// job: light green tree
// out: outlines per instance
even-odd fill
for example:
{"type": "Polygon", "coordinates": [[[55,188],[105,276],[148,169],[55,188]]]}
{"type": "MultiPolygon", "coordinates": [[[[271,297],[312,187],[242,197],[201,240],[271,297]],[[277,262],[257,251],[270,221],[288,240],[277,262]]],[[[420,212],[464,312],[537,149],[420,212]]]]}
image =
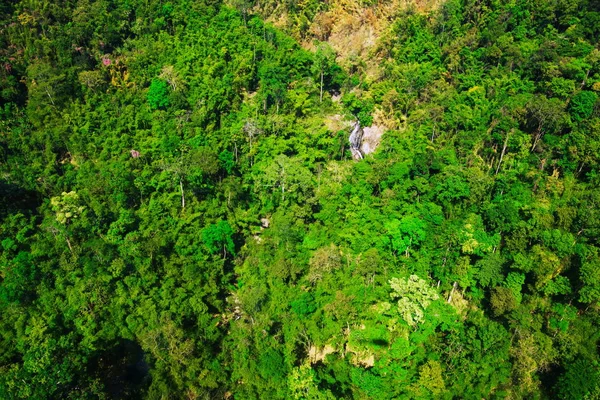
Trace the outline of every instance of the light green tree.
{"type": "Polygon", "coordinates": [[[65,239],[72,255],[73,253],[73,248],[66,230],[66,226],[74,219],[79,218],[85,209],[85,206],[80,205],[79,195],[74,191],[69,192],[64,192],[59,196],[52,197],[50,202],[52,210],[55,212],[57,221],[64,227],[60,229],[65,231],[65,239]]]}
{"type": "Polygon", "coordinates": [[[56,214],[56,219],[60,224],[67,225],[71,220],[79,217],[86,207],[79,205],[79,195],[74,191],[69,192],[64,192],[59,196],[51,197],[51,205],[52,209],[56,214]]]}
{"type": "Polygon", "coordinates": [[[315,62],[314,66],[315,72],[319,73],[320,85],[320,103],[323,99],[324,77],[329,71],[335,63],[336,54],[332,47],[328,43],[324,42],[317,43],[317,49],[315,55],[315,62]]]}
{"type": "Polygon", "coordinates": [[[437,399],[446,389],[442,374],[442,368],[439,362],[434,360],[429,360],[419,368],[419,379],[416,385],[415,391],[421,399],[425,394],[423,390],[424,388],[428,391],[437,399]]]}
{"type": "Polygon", "coordinates": [[[316,382],[315,381],[315,373],[309,362],[305,362],[301,365],[293,369],[288,377],[288,385],[292,398],[296,400],[315,399],[319,399],[326,400],[335,398],[330,391],[320,391],[316,382]]]}
{"type": "Polygon", "coordinates": [[[411,275],[408,279],[398,278],[393,278],[389,281],[392,292],[390,295],[392,299],[398,299],[397,304],[397,309],[403,319],[411,326],[415,326],[424,321],[424,311],[431,303],[439,298],[439,296],[435,289],[431,288],[426,281],[415,275],[411,275]]]}

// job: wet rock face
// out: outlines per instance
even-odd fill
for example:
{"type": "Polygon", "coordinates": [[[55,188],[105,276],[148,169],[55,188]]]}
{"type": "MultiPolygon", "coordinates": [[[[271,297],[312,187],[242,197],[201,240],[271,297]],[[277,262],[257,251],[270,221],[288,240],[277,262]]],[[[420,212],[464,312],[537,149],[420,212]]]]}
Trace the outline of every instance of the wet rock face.
{"type": "Polygon", "coordinates": [[[382,135],[385,132],[383,127],[375,125],[363,128],[358,121],[354,126],[349,137],[350,148],[354,159],[363,159],[365,155],[374,152],[381,140],[382,135]]]}
{"type": "Polygon", "coordinates": [[[359,121],[354,126],[351,133],[349,138],[350,148],[354,158],[357,159],[362,159],[363,157],[360,148],[362,143],[363,137],[363,130],[359,121]]]}

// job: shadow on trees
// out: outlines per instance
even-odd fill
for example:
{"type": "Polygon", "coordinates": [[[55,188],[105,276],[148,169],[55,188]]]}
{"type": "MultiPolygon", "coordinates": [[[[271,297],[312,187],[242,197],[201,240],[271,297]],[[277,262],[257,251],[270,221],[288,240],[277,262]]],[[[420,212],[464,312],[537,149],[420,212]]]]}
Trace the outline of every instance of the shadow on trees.
{"type": "Polygon", "coordinates": [[[97,377],[104,384],[105,392],[110,399],[136,399],[143,398],[151,379],[149,372],[149,366],[145,359],[143,350],[136,342],[126,339],[122,339],[116,345],[98,353],[95,357],[91,358],[88,364],[88,369],[89,375],[97,377]]]}
{"type": "Polygon", "coordinates": [[[0,219],[4,219],[8,215],[18,212],[29,213],[34,213],[37,207],[41,206],[41,196],[38,192],[25,189],[17,185],[7,182],[3,179],[0,179],[0,219]]]}

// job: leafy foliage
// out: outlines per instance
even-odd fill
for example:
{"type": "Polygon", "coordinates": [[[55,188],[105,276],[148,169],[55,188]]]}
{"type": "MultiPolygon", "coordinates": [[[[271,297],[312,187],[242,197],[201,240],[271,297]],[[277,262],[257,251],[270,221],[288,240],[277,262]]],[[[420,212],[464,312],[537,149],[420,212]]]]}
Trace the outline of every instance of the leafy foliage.
{"type": "Polygon", "coordinates": [[[581,121],[591,116],[594,109],[594,106],[598,99],[598,96],[594,92],[588,91],[581,91],[571,99],[571,101],[569,104],[569,109],[572,116],[575,121],[581,121]]]}
{"type": "Polygon", "coordinates": [[[167,83],[161,80],[157,79],[153,79],[148,91],[147,97],[148,103],[151,109],[156,109],[163,108],[169,105],[168,90],[167,83]]]}
{"type": "Polygon", "coordinates": [[[597,104],[600,87],[600,11],[595,1],[453,0],[404,4],[366,0],[303,2],[107,0],[56,3],[32,0],[0,3],[0,398],[191,398],[281,399],[572,398],[599,397],[600,229],[600,117],[597,104]],[[348,147],[349,129],[358,121],[374,151],[357,161],[348,147]]]}

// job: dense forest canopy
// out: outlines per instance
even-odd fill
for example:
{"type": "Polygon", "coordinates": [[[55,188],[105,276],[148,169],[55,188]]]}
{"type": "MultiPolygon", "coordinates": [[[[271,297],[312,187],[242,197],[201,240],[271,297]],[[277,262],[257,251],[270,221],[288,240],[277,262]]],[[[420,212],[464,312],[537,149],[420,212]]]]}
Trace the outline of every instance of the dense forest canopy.
{"type": "Polygon", "coordinates": [[[461,0],[431,1],[361,0],[301,1],[11,0],[0,3],[0,399],[139,399],[332,399],[523,398],[600,399],[600,48],[600,3],[594,0],[461,0]],[[347,140],[354,125],[384,132],[373,153],[357,155],[347,140]]]}

